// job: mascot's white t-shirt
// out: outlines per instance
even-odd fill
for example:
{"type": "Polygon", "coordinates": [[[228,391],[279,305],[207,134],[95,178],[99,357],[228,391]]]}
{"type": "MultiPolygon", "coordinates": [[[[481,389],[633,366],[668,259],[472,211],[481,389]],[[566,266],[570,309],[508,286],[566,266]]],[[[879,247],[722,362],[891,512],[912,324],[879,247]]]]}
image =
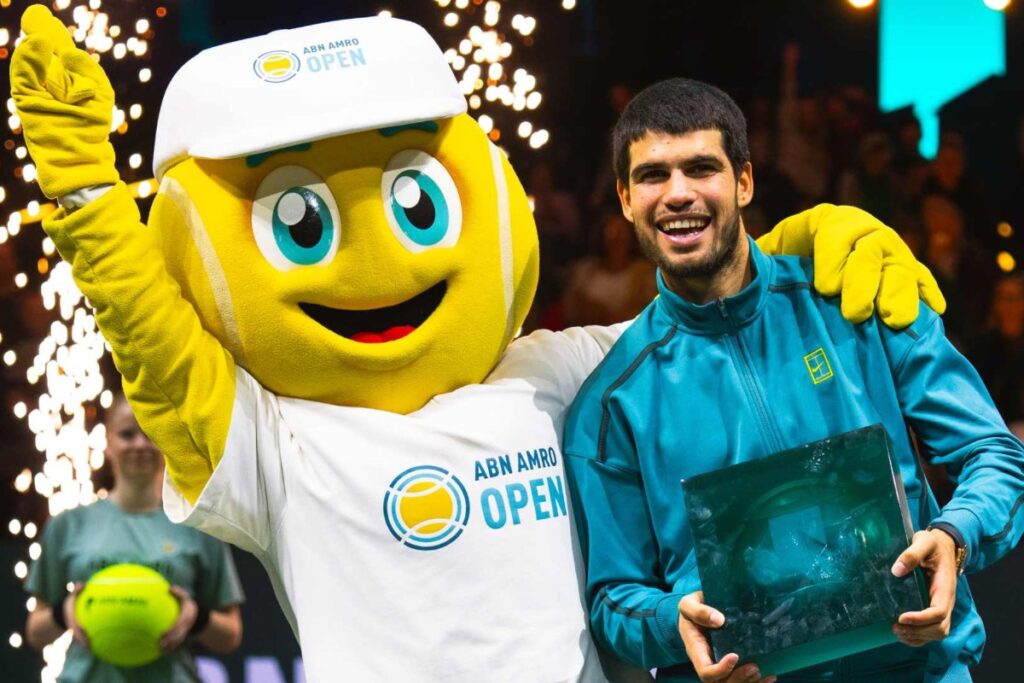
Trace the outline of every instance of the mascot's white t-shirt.
{"type": "Polygon", "coordinates": [[[235,406],[225,454],[193,509],[165,479],[165,507],[171,520],[187,523],[255,554],[266,567],[285,613],[301,643],[308,681],[520,681],[527,683],[604,680],[589,633],[581,593],[582,566],[559,446],[565,413],[579,387],[625,326],[536,333],[513,343],[487,381],[438,396],[412,415],[330,405],[275,396],[239,369],[235,406]]]}

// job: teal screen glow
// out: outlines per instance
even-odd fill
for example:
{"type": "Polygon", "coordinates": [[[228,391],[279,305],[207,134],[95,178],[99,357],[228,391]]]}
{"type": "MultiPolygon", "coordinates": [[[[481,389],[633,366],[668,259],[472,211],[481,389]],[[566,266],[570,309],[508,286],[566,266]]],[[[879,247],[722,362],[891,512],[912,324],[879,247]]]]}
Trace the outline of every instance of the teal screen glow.
{"type": "Polygon", "coordinates": [[[937,150],[939,133],[938,110],[947,102],[990,76],[1006,74],[1005,18],[1002,12],[988,8],[982,0],[880,0],[880,108],[889,112],[912,104],[922,127],[921,153],[931,159],[937,150]]]}

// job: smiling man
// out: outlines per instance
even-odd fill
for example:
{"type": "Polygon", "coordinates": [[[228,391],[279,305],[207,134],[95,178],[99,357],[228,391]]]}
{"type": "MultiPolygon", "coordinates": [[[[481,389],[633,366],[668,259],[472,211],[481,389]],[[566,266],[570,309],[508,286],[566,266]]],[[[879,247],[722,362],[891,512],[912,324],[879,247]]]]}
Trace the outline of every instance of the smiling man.
{"type": "Polygon", "coordinates": [[[924,611],[902,614],[893,629],[898,643],[799,672],[798,681],[965,681],[984,644],[984,630],[960,571],[981,569],[1012,549],[1024,529],[1024,446],[1009,433],[972,366],[946,341],[939,316],[923,305],[917,321],[904,331],[892,331],[874,318],[859,326],[842,319],[839,302],[814,293],[810,264],[798,258],[766,256],[745,234],[741,212],[755,190],[743,115],[729,96],[706,84],[678,78],[650,86],[626,108],[614,131],[616,173],[623,213],[634,224],[642,249],[659,266],[659,296],[622,336],[582,388],[568,416],[563,449],[587,565],[586,595],[594,638],[624,660],[659,671],[658,681],[761,681],[756,661],[739,667],[735,652],[713,661],[704,629],[723,626],[723,614],[703,603],[679,480],[880,422],[892,439],[918,533],[891,570],[897,577],[923,566],[931,582],[931,603],[924,611]],[[913,428],[927,459],[945,466],[958,485],[952,500],[940,511],[918,466],[905,425],[913,428]]]}
{"type": "Polygon", "coordinates": [[[726,153],[721,130],[693,130],[684,136],[648,130],[630,146],[630,152],[639,161],[629,170],[627,182],[617,182],[624,214],[634,224],[642,251],[672,283],[674,290],[701,304],[724,295],[726,290],[748,281],[749,248],[742,232],[740,209],[749,204],[753,194],[753,181],[749,161],[739,168],[733,168],[730,155],[726,153]]]}

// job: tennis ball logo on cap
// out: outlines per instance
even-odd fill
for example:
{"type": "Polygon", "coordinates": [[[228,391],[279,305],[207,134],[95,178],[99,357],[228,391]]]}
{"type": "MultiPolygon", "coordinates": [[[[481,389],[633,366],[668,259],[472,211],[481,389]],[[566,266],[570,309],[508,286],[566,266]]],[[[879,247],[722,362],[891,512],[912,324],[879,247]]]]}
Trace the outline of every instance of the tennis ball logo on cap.
{"type": "Polygon", "coordinates": [[[299,58],[291,52],[284,50],[275,50],[261,54],[255,61],[253,67],[257,76],[266,82],[277,83],[289,80],[300,70],[301,64],[299,58]]]}
{"type": "Polygon", "coordinates": [[[470,501],[465,487],[455,475],[440,467],[424,465],[410,468],[400,474],[391,482],[384,497],[383,508],[386,525],[396,540],[413,549],[420,550],[434,550],[447,546],[460,536],[468,522],[470,511],[470,501]]]}

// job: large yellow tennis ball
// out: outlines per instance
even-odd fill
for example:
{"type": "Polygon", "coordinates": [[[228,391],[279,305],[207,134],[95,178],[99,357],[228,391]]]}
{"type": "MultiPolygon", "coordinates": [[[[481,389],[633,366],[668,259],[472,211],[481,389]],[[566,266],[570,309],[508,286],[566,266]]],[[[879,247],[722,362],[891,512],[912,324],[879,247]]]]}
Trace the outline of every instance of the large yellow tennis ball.
{"type": "Polygon", "coordinates": [[[159,639],[177,620],[180,608],[178,601],[169,591],[169,582],[160,574],[151,568],[135,564],[117,564],[99,571],[90,578],[75,601],[75,617],[88,637],[93,654],[101,660],[122,667],[136,667],[153,662],[161,656],[159,639]]]}

